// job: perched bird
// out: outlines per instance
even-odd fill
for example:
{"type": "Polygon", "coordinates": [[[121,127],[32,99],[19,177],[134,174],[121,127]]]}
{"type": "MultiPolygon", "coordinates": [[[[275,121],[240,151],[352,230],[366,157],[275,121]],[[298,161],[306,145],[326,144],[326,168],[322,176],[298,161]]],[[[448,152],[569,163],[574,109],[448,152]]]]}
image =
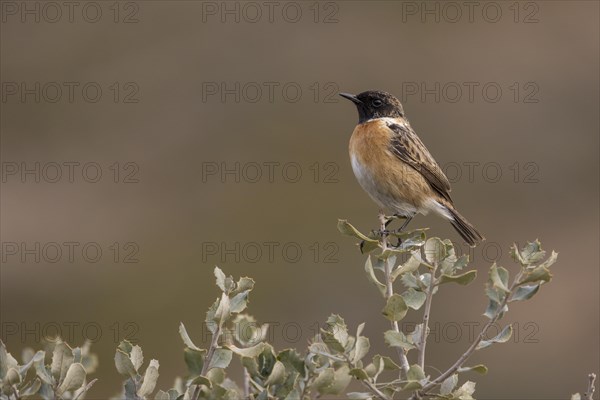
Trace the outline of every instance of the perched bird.
{"type": "Polygon", "coordinates": [[[381,91],[367,91],[356,95],[343,93],[339,95],[355,103],[358,111],[359,119],[350,140],[349,147],[352,169],[360,185],[381,208],[391,210],[396,215],[406,219],[399,231],[403,230],[417,213],[425,215],[433,212],[448,220],[469,246],[474,246],[484,239],[477,229],[470,224],[456,209],[450,196],[450,184],[446,176],[412,128],[406,118],[400,101],[391,94],[381,91]]]}

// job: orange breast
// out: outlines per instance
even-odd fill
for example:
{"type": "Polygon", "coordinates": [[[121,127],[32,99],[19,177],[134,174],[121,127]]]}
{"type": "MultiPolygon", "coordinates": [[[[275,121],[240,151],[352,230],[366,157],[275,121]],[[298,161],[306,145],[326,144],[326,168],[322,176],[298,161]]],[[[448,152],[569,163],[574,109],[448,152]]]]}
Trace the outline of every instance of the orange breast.
{"type": "Polygon", "coordinates": [[[355,129],[350,140],[349,149],[354,173],[363,189],[382,207],[387,208],[404,215],[424,211],[427,199],[433,195],[431,187],[420,173],[402,161],[390,151],[390,142],[394,132],[389,129],[383,120],[374,120],[358,125],[355,129]]]}

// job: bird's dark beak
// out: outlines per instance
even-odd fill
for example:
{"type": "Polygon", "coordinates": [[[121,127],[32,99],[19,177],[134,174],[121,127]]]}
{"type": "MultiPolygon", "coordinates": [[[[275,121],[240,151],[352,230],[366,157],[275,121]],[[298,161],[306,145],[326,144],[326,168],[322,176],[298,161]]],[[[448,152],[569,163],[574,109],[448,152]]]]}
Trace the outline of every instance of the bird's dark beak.
{"type": "Polygon", "coordinates": [[[363,103],[356,97],[357,96],[351,94],[345,93],[339,93],[340,96],[345,98],[349,100],[358,105],[363,103]]]}

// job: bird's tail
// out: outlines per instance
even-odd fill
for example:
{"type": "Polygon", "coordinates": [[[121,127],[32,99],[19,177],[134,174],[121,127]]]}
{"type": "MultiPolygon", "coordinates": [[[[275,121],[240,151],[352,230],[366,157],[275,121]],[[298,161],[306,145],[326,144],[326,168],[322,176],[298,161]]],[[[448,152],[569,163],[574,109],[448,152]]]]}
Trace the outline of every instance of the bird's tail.
{"type": "Polygon", "coordinates": [[[471,247],[475,246],[479,243],[485,239],[481,233],[472,225],[456,210],[452,207],[446,207],[451,216],[450,222],[455,229],[466,242],[471,247]]]}

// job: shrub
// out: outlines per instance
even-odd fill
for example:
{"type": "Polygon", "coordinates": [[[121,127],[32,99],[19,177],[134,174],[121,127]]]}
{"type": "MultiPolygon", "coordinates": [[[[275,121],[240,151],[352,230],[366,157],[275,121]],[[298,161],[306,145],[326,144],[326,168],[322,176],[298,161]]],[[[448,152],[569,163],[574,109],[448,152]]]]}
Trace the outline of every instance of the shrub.
{"type": "MultiPolygon", "coordinates": [[[[303,352],[292,349],[277,350],[266,341],[268,326],[259,324],[246,310],[255,282],[246,276],[236,280],[216,267],[214,273],[221,294],[208,309],[205,322],[212,336],[208,349],[197,347],[182,322],[179,332],[184,345],[183,355],[189,374],[177,380],[174,388],[155,391],[159,374],[159,362],[152,359],[145,368],[142,348],[125,341],[120,343],[115,354],[115,366],[126,379],[119,399],[195,400],[200,399],[271,399],[304,400],[320,395],[333,395],[351,399],[435,398],[450,400],[473,400],[475,382],[461,378],[466,374],[485,374],[488,370],[485,365],[465,365],[471,355],[490,346],[509,341],[513,328],[509,323],[494,337],[488,338],[488,330],[502,319],[512,305],[532,298],[553,278],[549,268],[557,261],[557,252],[546,253],[537,240],[519,249],[514,244],[510,253],[516,265],[511,279],[509,270],[494,263],[489,269],[485,292],[489,302],[483,311],[487,322],[457,361],[434,376],[427,375],[424,370],[431,308],[435,294],[447,284],[468,285],[475,279],[478,271],[468,268],[468,256],[457,256],[452,242],[434,237],[427,238],[423,229],[398,233],[385,231],[386,217],[380,216],[382,230],[365,235],[343,219],[338,222],[338,230],[361,241],[361,251],[368,254],[364,269],[367,278],[382,297],[382,314],[391,327],[376,340],[385,340],[394,354],[369,356],[370,339],[363,335],[365,323],[349,328],[341,316],[333,314],[303,352]],[[399,323],[408,312],[422,311],[422,322],[411,332],[400,331],[399,323]],[[234,357],[240,359],[244,372],[243,382],[237,383],[227,376],[227,370],[234,357]],[[352,380],[359,381],[363,388],[361,392],[346,392],[352,380]],[[397,247],[387,244],[390,237],[399,240],[397,247]],[[404,291],[396,292],[400,285],[404,291]]],[[[0,375],[2,399],[21,399],[36,395],[46,399],[82,399],[96,380],[87,383],[87,376],[95,371],[96,359],[89,352],[89,345],[74,349],[59,341],[51,350],[50,365],[46,364],[46,351],[32,352],[19,364],[6,350],[3,343],[0,349],[0,375]]],[[[595,374],[590,374],[588,391],[582,396],[576,393],[571,399],[593,399],[595,374]]]]}

